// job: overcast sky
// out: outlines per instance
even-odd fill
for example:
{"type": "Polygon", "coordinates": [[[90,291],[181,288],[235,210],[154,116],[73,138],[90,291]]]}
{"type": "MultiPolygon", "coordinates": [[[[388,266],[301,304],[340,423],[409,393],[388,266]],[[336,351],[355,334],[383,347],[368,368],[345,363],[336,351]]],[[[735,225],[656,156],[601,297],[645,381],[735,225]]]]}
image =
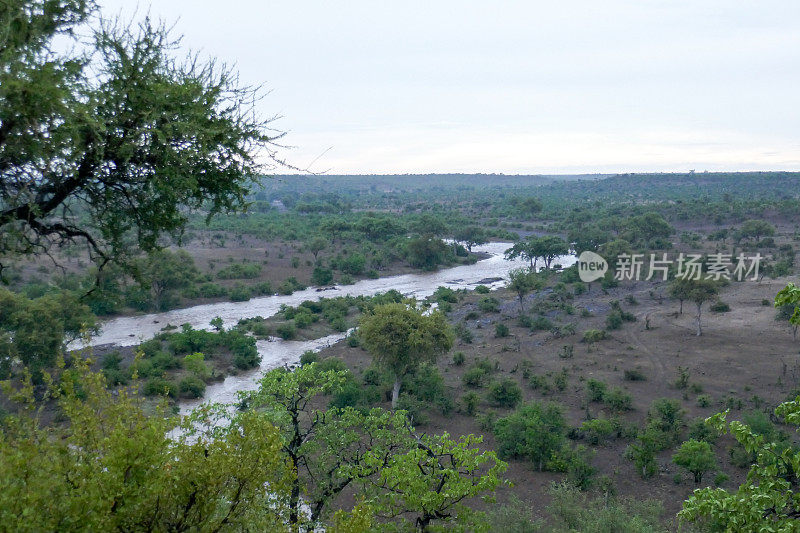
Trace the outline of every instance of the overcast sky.
{"type": "MultiPolygon", "coordinates": [[[[275,126],[288,133],[283,142],[294,147],[283,154],[296,166],[333,173],[402,173],[447,172],[546,173],[777,169],[800,170],[800,2],[793,0],[732,1],[680,0],[578,1],[379,1],[159,0],[138,2],[138,11],[173,22],[188,48],[236,65],[244,82],[263,85],[271,93],[258,104],[263,115],[281,115],[275,126]]],[[[130,0],[100,0],[104,15],[132,16],[137,4],[130,0]]]]}

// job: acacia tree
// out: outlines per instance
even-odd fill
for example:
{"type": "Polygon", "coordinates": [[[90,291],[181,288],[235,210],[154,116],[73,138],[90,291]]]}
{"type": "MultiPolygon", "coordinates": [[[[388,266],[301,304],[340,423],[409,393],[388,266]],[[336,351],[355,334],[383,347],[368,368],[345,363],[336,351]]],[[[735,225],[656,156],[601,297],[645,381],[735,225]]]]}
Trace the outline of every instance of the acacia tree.
{"type": "Polygon", "coordinates": [[[719,290],[718,284],[711,280],[690,280],[689,291],[688,289],[687,298],[695,303],[697,308],[696,319],[696,335],[701,337],[702,333],[701,320],[702,305],[706,302],[712,299],[718,294],[719,290]]]}
{"type": "Polygon", "coordinates": [[[427,361],[434,362],[436,358],[449,350],[453,346],[454,336],[443,314],[437,311],[425,315],[419,310],[404,303],[392,303],[378,306],[370,313],[363,316],[359,322],[358,335],[363,345],[372,355],[376,362],[384,366],[393,374],[394,382],[392,393],[392,409],[396,408],[403,377],[414,370],[422,363],[427,361]]]}
{"type": "Polygon", "coordinates": [[[171,55],[177,43],[163,26],[151,24],[149,18],[134,28],[100,19],[92,0],[8,0],[0,6],[0,184],[0,270],[12,256],[50,253],[52,246],[75,242],[86,244],[92,259],[102,266],[111,260],[123,261],[139,248],[152,251],[163,233],[179,234],[191,209],[207,209],[208,215],[243,208],[248,184],[265,166],[254,159],[258,152],[276,159],[267,122],[253,114],[253,90],[238,85],[235,72],[191,57],[182,62],[171,55]],[[87,47],[76,35],[91,33],[87,47]],[[52,45],[57,38],[75,46],[52,45]]]}
{"type": "Polygon", "coordinates": [[[492,452],[484,452],[477,448],[482,438],[470,435],[454,440],[446,434],[439,436],[417,435],[404,411],[391,412],[376,408],[364,412],[351,408],[324,408],[319,396],[339,390],[348,377],[344,371],[320,371],[314,362],[292,371],[278,369],[268,372],[261,381],[258,391],[243,395],[246,404],[260,412],[280,429],[283,443],[282,451],[296,476],[292,480],[289,502],[290,512],[289,521],[293,529],[314,530],[340,493],[348,487],[358,485],[360,496],[366,496],[372,511],[377,517],[410,521],[423,531],[434,521],[451,524],[480,516],[461,505],[463,499],[490,494],[501,482],[499,475],[507,466],[492,452]],[[300,510],[304,503],[308,510],[306,518],[300,510]]]}
{"type": "Polygon", "coordinates": [[[517,293],[522,314],[524,312],[524,298],[528,293],[541,287],[543,282],[534,272],[523,268],[518,268],[510,271],[508,275],[509,281],[507,288],[517,293]]]}

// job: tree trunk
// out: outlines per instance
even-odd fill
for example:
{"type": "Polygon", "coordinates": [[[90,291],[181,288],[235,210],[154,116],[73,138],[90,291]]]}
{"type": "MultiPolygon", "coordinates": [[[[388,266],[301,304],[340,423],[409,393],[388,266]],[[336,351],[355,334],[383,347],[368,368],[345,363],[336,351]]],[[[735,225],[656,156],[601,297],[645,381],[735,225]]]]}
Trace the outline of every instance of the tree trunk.
{"type": "Polygon", "coordinates": [[[697,337],[702,335],[701,322],[701,313],[702,303],[698,303],[697,305],[696,326],[696,333],[697,337]]]}
{"type": "Polygon", "coordinates": [[[393,387],[392,392],[392,402],[391,404],[392,410],[396,410],[401,384],[399,377],[396,377],[393,387]]]}

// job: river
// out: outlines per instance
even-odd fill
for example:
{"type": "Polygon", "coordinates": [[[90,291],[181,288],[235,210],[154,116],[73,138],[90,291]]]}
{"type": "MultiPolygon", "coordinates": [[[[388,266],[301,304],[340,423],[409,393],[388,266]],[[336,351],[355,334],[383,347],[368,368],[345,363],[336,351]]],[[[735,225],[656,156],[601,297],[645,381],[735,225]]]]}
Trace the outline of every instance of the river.
{"type": "MultiPolygon", "coordinates": [[[[511,269],[528,265],[524,260],[506,261],[503,252],[510,247],[511,243],[495,242],[473,247],[473,251],[486,253],[490,256],[471,265],[462,265],[433,272],[408,274],[375,279],[361,280],[353,284],[319,292],[314,287],[288,295],[277,295],[254,298],[246,302],[222,302],[157,313],[112,319],[101,324],[101,332],[91,340],[93,345],[112,344],[123,346],[135,345],[156,335],[168,324],[179,326],[186,323],[197,329],[211,329],[210,320],[220,316],[226,328],[236,325],[240,319],[258,316],[266,318],[276,314],[282,305],[296,306],[306,300],[315,300],[322,297],[372,295],[394,289],[405,295],[421,299],[431,295],[440,285],[456,289],[473,288],[482,282],[493,290],[505,285],[505,280],[486,282],[487,278],[506,278],[511,269]]],[[[343,339],[346,334],[336,334],[310,341],[285,341],[277,339],[257,341],[257,347],[262,359],[258,369],[225,378],[224,381],[208,385],[204,399],[181,403],[181,412],[187,412],[204,401],[234,403],[238,391],[254,389],[261,374],[266,370],[298,362],[301,354],[308,350],[319,351],[343,339]]],[[[564,256],[554,262],[568,267],[575,262],[574,256],[564,256]]]]}

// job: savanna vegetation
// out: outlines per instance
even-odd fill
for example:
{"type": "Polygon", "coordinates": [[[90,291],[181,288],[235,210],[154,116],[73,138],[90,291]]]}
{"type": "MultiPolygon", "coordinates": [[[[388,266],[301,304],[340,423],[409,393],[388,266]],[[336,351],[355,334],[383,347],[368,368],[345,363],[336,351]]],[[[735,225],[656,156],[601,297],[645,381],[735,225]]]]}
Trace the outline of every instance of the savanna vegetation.
{"type": "Polygon", "coordinates": [[[273,151],[278,136],[249,107],[256,92],[238,85],[235,71],[176,57],[168,28],[148,21],[134,28],[102,17],[94,3],[84,0],[13,0],[0,7],[0,269],[4,286],[0,290],[0,524],[16,530],[506,531],[795,531],[798,523],[797,481],[800,374],[796,335],[800,320],[800,291],[793,282],[800,231],[800,174],[775,172],[556,176],[451,175],[429,176],[271,176],[282,168],[273,151]],[[137,346],[84,348],[107,318],[228,300],[240,301],[409,272],[427,272],[480,260],[486,242],[503,242],[514,265],[501,290],[440,288],[420,303],[394,290],[372,296],[313,297],[266,317],[244,316],[233,326],[216,317],[203,329],[171,324],[137,346]],[[256,390],[240,392],[234,405],[203,405],[180,416],[178,403],[203,397],[207,385],[234,373],[259,372],[258,341],[319,339],[337,333],[345,340],[260,375],[256,390]],[[583,282],[568,256],[584,251],[601,253],[611,269],[595,282],[583,282]],[[748,268],[742,281],[712,274],[724,258],[734,271],[740,254],[761,256],[758,270],[748,268]],[[686,263],[651,264],[656,259],[692,256],[707,275],[692,280],[686,263]],[[619,275],[636,253],[643,256],[640,280],[619,275]],[[56,39],[72,40],[74,47],[55,46],[56,39]]]}

